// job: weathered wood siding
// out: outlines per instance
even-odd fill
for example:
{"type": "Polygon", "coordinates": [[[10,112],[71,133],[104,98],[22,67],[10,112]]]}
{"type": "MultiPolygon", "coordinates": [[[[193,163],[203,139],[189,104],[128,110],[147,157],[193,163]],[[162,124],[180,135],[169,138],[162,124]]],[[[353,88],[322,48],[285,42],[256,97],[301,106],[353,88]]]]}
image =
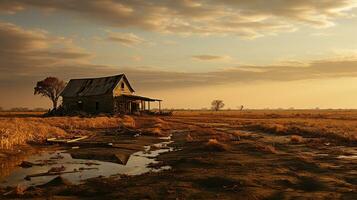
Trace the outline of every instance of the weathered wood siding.
{"type": "Polygon", "coordinates": [[[113,92],[113,96],[119,96],[123,94],[128,94],[128,95],[132,94],[132,93],[129,88],[126,82],[125,82],[122,78],[114,89],[113,92]],[[123,85],[124,83],[123,87],[124,86],[122,89],[122,83],[123,85]]]}
{"type": "Polygon", "coordinates": [[[67,110],[72,111],[82,111],[90,113],[99,113],[103,112],[105,113],[109,113],[113,112],[114,107],[113,104],[113,97],[110,93],[109,95],[94,96],[86,97],[77,97],[71,98],[67,97],[63,98],[63,105],[67,110]],[[82,108],[80,108],[79,103],[80,100],[82,103],[82,108]]]}

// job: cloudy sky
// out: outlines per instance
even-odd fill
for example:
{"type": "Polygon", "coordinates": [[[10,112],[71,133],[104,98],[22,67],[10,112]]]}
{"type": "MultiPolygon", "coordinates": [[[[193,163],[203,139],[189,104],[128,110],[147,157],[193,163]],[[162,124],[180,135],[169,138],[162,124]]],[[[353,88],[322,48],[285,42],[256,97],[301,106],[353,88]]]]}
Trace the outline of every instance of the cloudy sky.
{"type": "Polygon", "coordinates": [[[144,95],[163,99],[165,108],[199,108],[208,107],[213,99],[224,99],[227,108],[236,108],[242,105],[251,108],[316,108],[357,108],[357,0],[189,0],[0,0],[0,106],[4,108],[17,107],[50,107],[48,100],[32,94],[35,82],[49,76],[56,76],[67,81],[71,78],[93,77],[126,73],[138,95],[144,95]]]}

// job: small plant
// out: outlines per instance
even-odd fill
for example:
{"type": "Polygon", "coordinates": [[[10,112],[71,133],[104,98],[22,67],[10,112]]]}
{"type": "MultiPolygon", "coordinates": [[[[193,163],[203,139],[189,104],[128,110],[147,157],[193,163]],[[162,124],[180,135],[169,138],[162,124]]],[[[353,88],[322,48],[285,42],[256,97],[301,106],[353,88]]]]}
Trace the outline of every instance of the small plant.
{"type": "Polygon", "coordinates": [[[228,151],[228,149],[229,149],[227,145],[220,142],[216,139],[209,139],[207,143],[206,142],[206,146],[209,150],[218,151],[228,151]]]}
{"type": "Polygon", "coordinates": [[[192,136],[189,134],[187,134],[186,139],[187,142],[192,142],[194,140],[192,136]]]}
{"type": "Polygon", "coordinates": [[[274,146],[267,144],[259,144],[255,146],[258,147],[256,148],[264,152],[268,153],[277,154],[278,152],[275,148],[274,146]]]}
{"type": "Polygon", "coordinates": [[[290,139],[291,142],[294,143],[302,143],[304,140],[304,138],[298,135],[292,135],[290,139]]]}

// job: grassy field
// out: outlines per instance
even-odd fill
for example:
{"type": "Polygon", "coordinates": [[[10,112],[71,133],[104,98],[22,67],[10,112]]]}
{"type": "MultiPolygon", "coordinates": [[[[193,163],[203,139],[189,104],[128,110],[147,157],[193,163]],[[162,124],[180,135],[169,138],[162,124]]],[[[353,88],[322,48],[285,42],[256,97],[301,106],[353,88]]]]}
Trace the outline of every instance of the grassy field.
{"type": "MultiPolygon", "coordinates": [[[[254,111],[221,111],[217,112],[211,111],[178,111],[174,112],[174,120],[178,121],[182,120],[185,123],[192,123],[199,126],[209,128],[211,124],[217,122],[228,124],[239,129],[291,135],[317,135],[323,137],[327,137],[348,142],[357,142],[357,111],[353,110],[301,110],[297,111],[271,110],[258,110],[254,111]]],[[[135,123],[127,117],[124,121],[118,117],[94,117],[90,118],[70,117],[53,117],[43,118],[41,112],[0,112],[0,149],[10,149],[16,145],[20,145],[30,141],[41,141],[49,137],[63,137],[78,134],[78,130],[86,130],[100,128],[114,128],[119,126],[122,122],[131,127],[130,123],[135,123]]],[[[159,128],[153,131],[159,132],[159,128]]]]}
{"type": "MultiPolygon", "coordinates": [[[[248,110],[244,111],[176,111],[173,116],[155,117],[151,116],[97,117],[89,118],[67,117],[56,117],[44,118],[25,115],[14,117],[10,113],[0,118],[0,123],[3,129],[16,131],[25,138],[18,144],[55,135],[72,135],[98,128],[110,129],[111,134],[118,126],[124,126],[134,130],[141,130],[143,140],[147,135],[154,136],[172,135],[170,146],[175,150],[159,155],[156,159],[160,162],[150,167],[170,166],[172,169],[156,173],[148,173],[137,176],[123,176],[119,179],[112,177],[107,178],[101,177],[88,180],[79,185],[56,185],[56,187],[37,188],[12,197],[29,197],[33,198],[53,196],[69,196],[75,199],[88,198],[123,199],[313,199],[357,199],[357,159],[357,110],[300,110],[296,111],[278,110],[248,110]],[[24,127],[18,130],[17,126],[24,127]],[[40,130],[38,126],[45,127],[40,130]]],[[[126,145],[138,146],[136,138],[132,142],[124,141],[126,145]]],[[[121,135],[110,135],[114,139],[121,135]]],[[[98,132],[96,136],[100,138],[102,133],[98,132]]],[[[114,140],[120,145],[121,139],[114,140]]]]}
{"type": "Polygon", "coordinates": [[[255,111],[222,111],[218,112],[210,111],[181,111],[173,113],[177,119],[181,119],[186,122],[199,123],[204,127],[210,126],[210,123],[218,122],[228,124],[239,129],[249,130],[291,135],[291,134],[302,135],[309,135],[334,138],[334,139],[353,142],[357,142],[357,110],[299,110],[295,111],[283,110],[257,110],[255,111]]]}
{"type": "Polygon", "coordinates": [[[18,145],[23,145],[29,142],[41,142],[50,137],[69,137],[80,134],[84,131],[90,131],[91,129],[110,128],[118,127],[123,123],[131,123],[128,117],[123,119],[118,117],[95,117],[91,118],[71,117],[51,117],[45,118],[41,117],[42,113],[30,112],[13,113],[7,112],[2,112],[0,115],[0,149],[12,149],[18,145]]]}

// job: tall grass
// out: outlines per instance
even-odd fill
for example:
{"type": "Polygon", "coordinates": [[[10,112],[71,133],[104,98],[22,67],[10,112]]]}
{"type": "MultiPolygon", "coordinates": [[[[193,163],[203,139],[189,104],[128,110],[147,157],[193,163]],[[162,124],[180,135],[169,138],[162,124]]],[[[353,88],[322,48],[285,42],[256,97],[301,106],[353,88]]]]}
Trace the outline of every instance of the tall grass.
{"type": "Polygon", "coordinates": [[[174,113],[175,121],[210,128],[224,128],[228,126],[235,127],[233,128],[253,131],[259,131],[285,135],[294,135],[319,137],[323,138],[334,139],[355,144],[357,141],[357,110],[246,110],[242,111],[221,111],[217,112],[209,111],[175,111],[174,113]],[[228,124],[228,125],[221,124],[223,123],[228,124]]]}
{"type": "Polygon", "coordinates": [[[82,129],[85,130],[99,128],[113,128],[118,127],[121,121],[121,118],[113,117],[97,117],[91,118],[69,117],[58,117],[44,118],[31,117],[27,118],[0,118],[0,149],[12,149],[14,146],[24,144],[30,141],[40,142],[50,137],[62,137],[69,136],[74,133],[74,130],[82,129]]]}
{"type": "Polygon", "coordinates": [[[39,141],[43,140],[48,137],[64,136],[67,135],[67,132],[60,128],[49,125],[51,124],[42,123],[37,121],[16,118],[12,119],[0,119],[0,149],[10,149],[16,145],[23,144],[29,141],[39,141]]]}

